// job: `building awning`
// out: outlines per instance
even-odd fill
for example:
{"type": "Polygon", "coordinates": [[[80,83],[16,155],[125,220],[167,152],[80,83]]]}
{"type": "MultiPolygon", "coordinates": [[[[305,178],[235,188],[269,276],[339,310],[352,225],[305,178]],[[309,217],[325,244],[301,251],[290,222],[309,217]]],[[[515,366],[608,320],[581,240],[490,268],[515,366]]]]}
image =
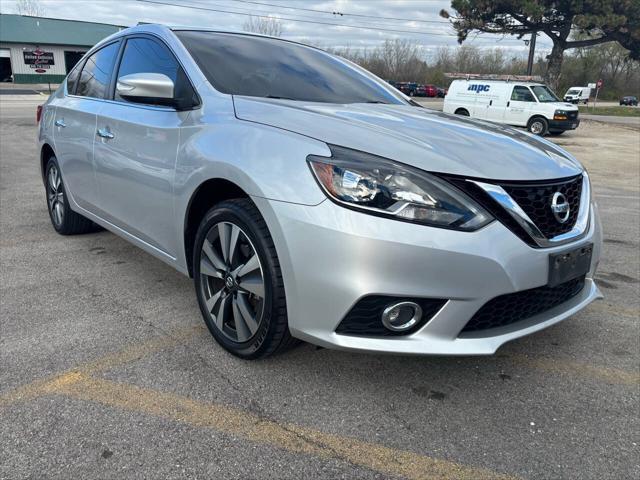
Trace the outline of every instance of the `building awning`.
{"type": "Polygon", "coordinates": [[[62,45],[87,47],[91,47],[106,37],[126,27],[122,26],[98,23],[46,18],[7,14],[0,14],[0,43],[16,43],[62,45]]]}

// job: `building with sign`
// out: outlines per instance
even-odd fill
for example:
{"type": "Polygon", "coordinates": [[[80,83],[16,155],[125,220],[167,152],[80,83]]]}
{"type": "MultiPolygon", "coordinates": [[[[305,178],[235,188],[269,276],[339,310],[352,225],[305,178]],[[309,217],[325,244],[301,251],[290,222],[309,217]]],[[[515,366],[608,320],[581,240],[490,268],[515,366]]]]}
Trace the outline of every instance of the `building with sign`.
{"type": "Polygon", "coordinates": [[[0,82],[31,83],[60,83],[85,52],[102,39],[126,27],[122,26],[97,23],[6,14],[0,14],[0,82]]]}

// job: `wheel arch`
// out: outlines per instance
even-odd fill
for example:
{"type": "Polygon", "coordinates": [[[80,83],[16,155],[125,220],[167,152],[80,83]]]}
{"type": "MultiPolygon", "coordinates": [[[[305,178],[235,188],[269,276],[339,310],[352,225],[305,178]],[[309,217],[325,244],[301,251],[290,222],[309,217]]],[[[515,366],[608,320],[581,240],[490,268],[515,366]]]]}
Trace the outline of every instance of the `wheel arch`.
{"type": "Polygon", "coordinates": [[[533,115],[527,120],[527,125],[529,125],[534,119],[538,118],[542,119],[546,122],[548,123],[549,121],[548,117],[547,119],[544,115],[537,113],[533,115]]]}
{"type": "Polygon", "coordinates": [[[454,112],[454,114],[459,115],[471,116],[470,115],[470,113],[468,109],[463,107],[458,107],[454,112]],[[466,115],[462,113],[462,112],[466,112],[466,115]]]}
{"type": "Polygon", "coordinates": [[[237,198],[245,198],[250,199],[250,195],[234,182],[223,178],[211,178],[204,181],[195,189],[188,202],[184,217],[183,240],[184,244],[185,260],[189,276],[193,277],[193,245],[198,228],[201,220],[209,209],[222,201],[237,198]]]}
{"type": "Polygon", "coordinates": [[[55,153],[53,149],[50,144],[45,142],[42,146],[40,152],[40,159],[41,175],[44,183],[45,177],[46,162],[53,156],[55,156],[55,153]]]}

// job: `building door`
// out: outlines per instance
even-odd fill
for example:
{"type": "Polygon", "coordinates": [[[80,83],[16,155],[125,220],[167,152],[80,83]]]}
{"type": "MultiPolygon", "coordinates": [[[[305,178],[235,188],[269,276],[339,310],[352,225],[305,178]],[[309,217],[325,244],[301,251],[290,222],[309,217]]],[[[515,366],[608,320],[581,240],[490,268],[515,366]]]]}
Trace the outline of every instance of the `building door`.
{"type": "Polygon", "coordinates": [[[13,82],[10,54],[10,49],[0,49],[0,82],[13,82]]]}
{"type": "Polygon", "coordinates": [[[86,52],[82,51],[64,51],[65,65],[66,73],[68,74],[78,62],[86,52]]]}

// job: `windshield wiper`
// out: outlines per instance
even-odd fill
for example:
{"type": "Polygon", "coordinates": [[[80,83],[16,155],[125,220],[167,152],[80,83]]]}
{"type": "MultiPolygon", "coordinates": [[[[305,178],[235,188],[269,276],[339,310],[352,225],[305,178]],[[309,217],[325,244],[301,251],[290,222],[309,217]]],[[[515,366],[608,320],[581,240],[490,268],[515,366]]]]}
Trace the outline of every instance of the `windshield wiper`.
{"type": "Polygon", "coordinates": [[[270,95],[265,95],[264,98],[276,99],[280,99],[296,101],[298,100],[289,97],[270,95]]]}

